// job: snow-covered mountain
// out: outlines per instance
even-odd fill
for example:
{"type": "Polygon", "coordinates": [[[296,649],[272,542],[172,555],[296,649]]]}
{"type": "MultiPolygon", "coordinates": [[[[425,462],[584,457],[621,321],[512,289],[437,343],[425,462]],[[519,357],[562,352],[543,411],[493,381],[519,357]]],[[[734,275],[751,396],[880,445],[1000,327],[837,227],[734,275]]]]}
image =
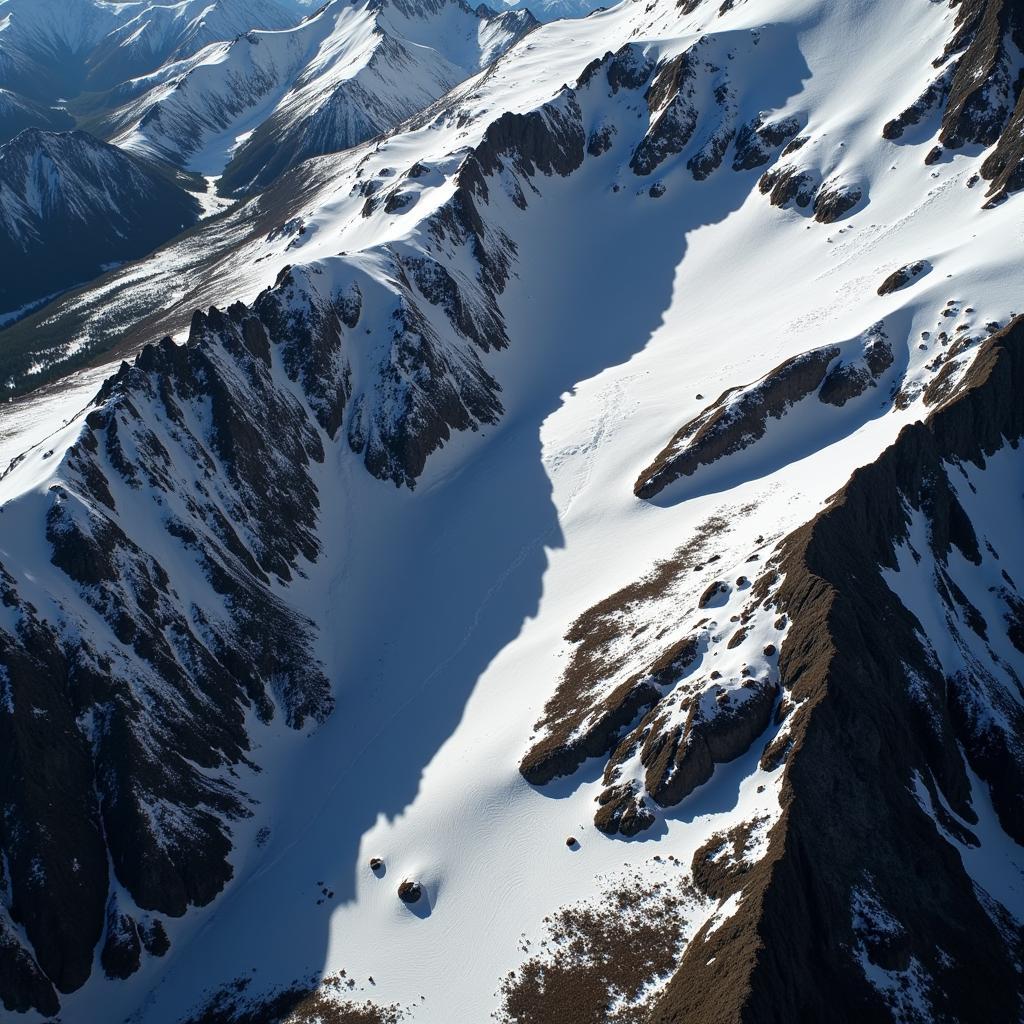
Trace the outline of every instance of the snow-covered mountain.
{"type": "Polygon", "coordinates": [[[400,123],[497,58],[537,24],[527,12],[494,13],[482,5],[474,10],[460,0],[365,0],[357,4],[334,0],[287,32],[252,32],[200,52],[193,60],[157,72],[153,87],[110,115],[115,142],[129,150],[214,174],[224,172],[220,187],[225,192],[252,191],[267,186],[280,174],[305,158],[351,147],[400,123]]]}
{"type": "Polygon", "coordinates": [[[89,56],[89,89],[103,89],[152,71],[168,63],[193,56],[211,44],[232,40],[249,31],[259,29],[286,29],[294,23],[296,14],[275,0],[192,0],[171,4],[135,3],[128,7],[129,18],[120,17],[116,26],[99,43],[89,56]]]}
{"type": "Polygon", "coordinates": [[[88,91],[102,90],[154,70],[169,61],[190,56],[211,43],[232,38],[253,28],[286,28],[296,20],[296,12],[271,0],[179,0],[175,2],[88,0],[4,0],[0,5],[0,85],[39,101],[50,103],[88,91]]]}
{"type": "Polygon", "coordinates": [[[167,176],[144,165],[126,153],[81,132],[48,132],[30,127],[0,147],[0,255],[4,268],[0,286],[0,312],[9,313],[93,278],[111,266],[140,257],[198,221],[201,210],[197,200],[167,176]]]}
{"type": "Polygon", "coordinates": [[[511,2],[505,1],[499,5],[500,9],[527,10],[539,21],[546,22],[566,18],[580,18],[609,5],[596,0],[515,0],[511,2]]]}
{"type": "Polygon", "coordinates": [[[92,364],[0,412],[0,675],[0,997],[16,1020],[377,1022],[1012,1021],[1021,1019],[1024,904],[1024,608],[1021,524],[1024,354],[1017,6],[1004,1],[653,1],[543,25],[400,127],[351,149],[298,163],[259,196],[0,335],[19,393],[43,378],[32,362],[92,364]]]}
{"type": "Polygon", "coordinates": [[[74,126],[73,118],[63,109],[43,106],[7,90],[0,89],[0,145],[9,141],[25,129],[34,127],[54,131],[68,130],[74,126]]]}

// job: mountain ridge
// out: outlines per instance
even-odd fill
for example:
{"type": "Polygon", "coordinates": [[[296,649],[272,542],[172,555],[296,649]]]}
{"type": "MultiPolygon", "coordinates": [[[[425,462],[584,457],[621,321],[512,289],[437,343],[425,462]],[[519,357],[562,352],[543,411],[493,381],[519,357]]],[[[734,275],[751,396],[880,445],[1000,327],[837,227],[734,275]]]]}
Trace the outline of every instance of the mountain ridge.
{"type": "Polygon", "coordinates": [[[1022,327],[1015,193],[981,172],[1011,134],[1017,96],[1005,92],[1010,6],[997,4],[633,4],[537,28],[488,67],[379,138],[296,165],[268,190],[0,337],[83,330],[132,360],[38,396],[8,404],[0,421],[13,462],[0,479],[2,729],[14,731],[8,786],[20,819],[48,823],[55,812],[23,779],[36,745],[54,738],[101,787],[67,802],[89,813],[55,819],[61,842],[3,831],[4,1000],[76,1021],[104,1012],[150,1021],[448,1021],[454,1015],[543,1024],[573,1014],[592,1024],[792,1018],[924,1022],[1020,1016],[1022,648],[1019,531],[1022,327]],[[963,105],[952,85],[977,42],[988,83],[963,105]],[[32,855],[65,887],[44,900],[32,855]],[[890,82],[892,39],[904,47],[898,84],[890,82]],[[81,849],[82,880],[64,862],[81,849]]]}

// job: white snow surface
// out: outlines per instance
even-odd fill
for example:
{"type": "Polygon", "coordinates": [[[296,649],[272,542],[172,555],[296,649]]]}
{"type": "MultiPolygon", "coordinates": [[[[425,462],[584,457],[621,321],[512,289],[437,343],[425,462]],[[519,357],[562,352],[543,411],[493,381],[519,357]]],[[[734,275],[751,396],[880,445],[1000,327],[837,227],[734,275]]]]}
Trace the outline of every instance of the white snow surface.
{"type": "MultiPolygon", "coordinates": [[[[445,107],[402,132],[329,160],[334,174],[303,212],[304,234],[252,242],[220,267],[224,303],[253,297],[286,264],[302,264],[340,285],[358,275],[387,289],[385,246],[423,250],[422,221],[449,197],[462,155],[503,111],[528,112],[556,99],[591,60],[630,42],[657,60],[678,54],[706,31],[729,71],[745,121],[761,109],[804,117],[813,142],[799,156],[826,176],[857,180],[867,201],[840,224],[819,225],[798,211],[771,208],[754,186],[759,174],[723,167],[704,183],[691,180],[683,155],[642,179],[626,166],[633,142],[624,138],[566,179],[543,177],[524,212],[499,195],[490,208],[518,247],[513,278],[501,299],[511,347],[484,357],[507,411],[498,426],[457,436],[434,456],[414,493],[374,480],[342,443],[317,470],[324,554],[280,595],[320,625],[320,656],[336,685],[337,710],[317,732],[297,736],[278,726],[257,729],[256,814],[235,832],[235,879],[211,906],[168,923],[172,949],[126,982],[107,982],[98,970],[84,989],[63,999],[66,1022],[132,1018],[143,1024],[179,1021],[213,983],[253,975],[255,991],[315,971],[345,971],[359,982],[355,995],[410,1007],[412,1020],[429,1024],[488,1020],[501,976],[521,962],[520,934],[537,935],[552,908],[595,896],[601,877],[624,867],[643,877],[657,853],[686,863],[710,834],[777,811],[777,778],[758,769],[759,742],[631,843],[604,837],[591,824],[600,770],[587,764],[574,778],[535,790],[516,771],[533,726],[565,663],[563,635],[578,614],[665,559],[712,514],[731,520],[722,565],[737,567],[762,535],[772,541],[812,517],[834,491],[925,411],[919,401],[899,412],[879,389],[839,416],[819,404],[798,405],[757,444],[644,503],[633,497],[632,482],[677,429],[727,388],[756,380],[791,355],[857,337],[880,320],[909,379],[927,381],[937,344],[921,342],[950,298],[960,301],[972,326],[1006,319],[1022,288],[1020,197],[982,213],[980,190],[965,187],[983,155],[965,152],[930,168],[922,160],[934,140],[896,144],[881,139],[880,126],[917,94],[952,25],[953,11],[929,0],[772,0],[740,4],[719,18],[717,0],[683,18],[672,3],[634,4],[540,27],[485,73],[457,88],[445,107]],[[404,184],[417,200],[402,213],[362,216],[354,173],[387,183],[419,161],[431,173],[404,184]],[[911,287],[880,299],[874,289],[892,270],[919,258],[935,268],[911,287]],[[427,899],[411,909],[396,900],[395,887],[406,876],[423,882],[427,899]],[[371,855],[386,859],[381,881],[368,869],[371,855]],[[336,897],[318,906],[321,880],[336,897]],[[656,179],[667,191],[657,200],[647,193],[656,179]]],[[[25,454],[0,482],[2,560],[26,586],[40,550],[37,497],[61,474],[61,452],[77,435],[91,377],[65,394],[15,403],[0,410],[1,457],[25,454]]],[[[634,94],[595,89],[578,95],[587,126],[648,116],[634,94]]],[[[694,578],[691,605],[707,581],[694,578]]]]}

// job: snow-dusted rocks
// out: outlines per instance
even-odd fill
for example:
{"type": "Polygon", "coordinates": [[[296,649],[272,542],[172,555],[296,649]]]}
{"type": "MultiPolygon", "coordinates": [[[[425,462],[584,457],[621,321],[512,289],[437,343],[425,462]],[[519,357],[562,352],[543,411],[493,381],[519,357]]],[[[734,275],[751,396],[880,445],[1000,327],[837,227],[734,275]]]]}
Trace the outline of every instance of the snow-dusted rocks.
{"type": "Polygon", "coordinates": [[[861,336],[841,346],[827,346],[792,358],[769,372],[765,377],[751,385],[730,390],[680,430],[652,464],[642,472],[633,489],[638,497],[650,500],[678,478],[692,476],[702,467],[710,466],[754,444],[766,435],[772,420],[780,420],[806,399],[815,394],[819,403],[839,408],[875,386],[895,361],[882,324],[877,324],[861,336]]]}
{"type": "Polygon", "coordinates": [[[901,267],[894,271],[882,281],[877,290],[878,296],[884,296],[900,290],[907,287],[915,282],[920,278],[931,271],[932,267],[930,262],[926,260],[918,260],[901,267]]]}
{"type": "Polygon", "coordinates": [[[732,169],[739,171],[765,166],[777,151],[794,140],[802,128],[801,120],[793,116],[773,121],[766,119],[763,113],[741,127],[737,135],[732,169]]]}
{"type": "Polygon", "coordinates": [[[558,687],[537,724],[531,746],[519,768],[527,781],[539,786],[576,771],[587,758],[607,758],[594,823],[604,833],[632,836],[656,824],[655,808],[675,806],[713,774],[714,765],[737,759],[767,729],[778,691],[772,657],[759,652],[756,639],[778,635],[769,611],[771,575],[754,590],[747,576],[739,577],[735,588],[717,580],[705,590],[715,598],[671,612],[674,602],[687,593],[693,576],[720,567],[715,541],[730,530],[725,521],[709,520],[690,543],[648,575],[591,608],[575,622],[565,639],[575,647],[558,687]]]}
{"type": "Polygon", "coordinates": [[[399,898],[403,903],[410,904],[414,904],[419,902],[423,895],[422,887],[420,883],[414,880],[405,880],[398,886],[398,894],[399,898]]]}
{"type": "Polygon", "coordinates": [[[9,822],[3,833],[9,910],[25,939],[1,919],[12,960],[2,998],[52,1012],[53,992],[39,989],[27,965],[37,963],[57,989],[70,992],[86,981],[106,919],[105,970],[120,977],[137,967],[140,944],[156,956],[167,947],[159,919],[146,920],[144,911],[175,917],[211,901],[230,878],[230,823],[249,815],[245,778],[251,778],[251,730],[278,717],[294,728],[324,719],[333,704],[323,672],[311,653],[313,626],[274,592],[317,555],[317,492],[309,473],[324,454],[317,428],[298,397],[275,383],[270,341],[261,323],[238,306],[228,313],[197,314],[188,346],[150,346],[106,384],[76,443],[65,452],[59,479],[46,491],[5,506],[0,641],[4,704],[0,732],[8,767],[0,787],[9,822]],[[108,862],[124,891],[107,909],[108,862]],[[27,575],[35,551],[45,560],[27,575]]]}

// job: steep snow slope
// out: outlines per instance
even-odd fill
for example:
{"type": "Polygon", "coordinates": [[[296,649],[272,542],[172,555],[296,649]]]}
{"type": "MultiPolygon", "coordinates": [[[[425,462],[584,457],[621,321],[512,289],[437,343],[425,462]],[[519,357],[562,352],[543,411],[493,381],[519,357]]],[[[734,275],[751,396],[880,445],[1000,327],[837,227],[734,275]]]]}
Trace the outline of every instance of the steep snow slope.
{"type": "Polygon", "coordinates": [[[497,15],[483,7],[473,10],[460,0],[432,0],[428,3],[370,0],[355,5],[335,0],[288,32],[253,32],[206,50],[178,68],[160,70],[153,88],[110,116],[119,129],[113,141],[129,150],[184,164],[213,176],[227,169],[220,187],[228,192],[260,188],[306,157],[348,148],[399,123],[499,56],[536,24],[526,12],[497,15]]]}
{"type": "Polygon", "coordinates": [[[0,288],[0,311],[10,312],[96,275],[110,265],[141,256],[197,221],[200,209],[195,198],[168,179],[123,152],[82,132],[54,133],[32,128],[0,147],[0,254],[5,268],[0,288]]]}
{"type": "Polygon", "coordinates": [[[6,731],[20,818],[46,824],[55,811],[18,781],[51,716],[76,760],[57,846],[5,827],[4,999],[49,1012],[62,989],[62,1019],[186,1020],[206,1003],[226,1020],[277,992],[276,1012],[315,1020],[317,979],[331,1001],[374,1001],[363,1020],[508,1020],[1013,1020],[1018,1013],[1022,859],[1016,761],[1020,746],[1019,446],[1023,327],[1006,326],[1022,288],[1016,195],[988,209],[979,175],[994,151],[968,144],[925,163],[952,109],[942,100],[896,140],[886,126],[927,90],[947,42],[971,50],[970,10],[931,3],[781,1],[724,7],[714,4],[630,6],[540,28],[399,133],[298,168],[266,195],[73,301],[86,334],[113,297],[123,320],[189,337],[147,348],[79,415],[80,390],[45,408],[54,426],[1,480],[6,731]],[[182,729],[208,725],[210,705],[224,732],[204,742],[207,760],[152,775],[182,729]],[[181,836],[199,804],[209,816],[188,858],[140,813],[156,795],[181,836]],[[321,671],[336,707],[316,730],[287,729],[287,694],[323,698],[321,671]],[[72,788],[128,745],[153,757],[105,774],[94,797],[72,788]],[[133,871],[153,865],[195,883],[154,893],[133,871]],[[261,651],[254,616],[303,646],[261,651]],[[183,321],[187,308],[214,301],[225,310],[183,321]],[[402,880],[420,882],[420,901],[398,901],[402,880]],[[125,858],[150,830],[158,850],[125,858]],[[93,727],[109,711],[125,739],[93,727]],[[98,662],[114,694],[86,678],[98,662]],[[58,933],[46,916],[73,907],[58,933]],[[133,813],[112,819],[123,791],[133,813]]]}

